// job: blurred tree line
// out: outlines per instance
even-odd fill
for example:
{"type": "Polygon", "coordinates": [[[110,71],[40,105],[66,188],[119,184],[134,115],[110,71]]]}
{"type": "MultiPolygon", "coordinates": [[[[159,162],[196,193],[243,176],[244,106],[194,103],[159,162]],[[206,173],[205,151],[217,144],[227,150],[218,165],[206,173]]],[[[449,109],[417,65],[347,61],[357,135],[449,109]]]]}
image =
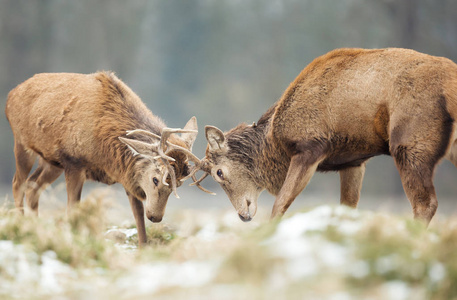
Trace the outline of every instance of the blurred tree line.
{"type": "MultiPolygon", "coordinates": [[[[132,0],[69,1],[61,0],[0,0],[0,103],[4,106],[9,90],[38,72],[71,72],[90,73],[100,70],[113,70],[137,93],[153,112],[163,118],[170,127],[181,127],[193,115],[197,116],[201,128],[194,152],[202,157],[206,146],[203,131],[204,124],[212,124],[226,131],[239,123],[255,121],[277,100],[288,85],[312,59],[335,48],[346,47],[380,48],[385,47],[406,47],[434,55],[445,56],[457,62],[457,0],[207,0],[132,0]]],[[[375,158],[369,165],[365,187],[376,193],[385,188],[401,192],[400,180],[393,164],[375,158]]],[[[0,183],[9,184],[14,173],[13,138],[4,114],[0,119],[0,183]]],[[[438,173],[441,190],[452,192],[457,172],[446,163],[438,173]]]]}

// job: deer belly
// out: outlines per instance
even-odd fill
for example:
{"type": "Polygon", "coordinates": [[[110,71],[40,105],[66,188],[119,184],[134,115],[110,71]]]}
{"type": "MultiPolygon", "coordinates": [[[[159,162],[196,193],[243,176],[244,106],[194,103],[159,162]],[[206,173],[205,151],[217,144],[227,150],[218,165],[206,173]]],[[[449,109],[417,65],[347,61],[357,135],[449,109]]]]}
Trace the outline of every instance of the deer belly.
{"type": "Polygon", "coordinates": [[[361,156],[356,156],[348,154],[348,155],[334,157],[334,156],[326,159],[318,165],[317,171],[325,172],[326,171],[337,171],[348,168],[360,166],[363,162],[372,157],[376,154],[368,154],[361,156]]]}
{"type": "Polygon", "coordinates": [[[337,141],[333,141],[331,150],[323,161],[318,165],[318,171],[336,171],[351,167],[359,166],[365,161],[371,157],[384,154],[389,155],[389,148],[388,143],[383,141],[380,139],[356,139],[354,138],[350,139],[346,138],[337,141]]]}
{"type": "Polygon", "coordinates": [[[94,168],[90,168],[92,169],[86,169],[86,178],[93,181],[100,182],[105,184],[110,185],[117,183],[117,181],[112,178],[104,171],[100,169],[94,168]]]}

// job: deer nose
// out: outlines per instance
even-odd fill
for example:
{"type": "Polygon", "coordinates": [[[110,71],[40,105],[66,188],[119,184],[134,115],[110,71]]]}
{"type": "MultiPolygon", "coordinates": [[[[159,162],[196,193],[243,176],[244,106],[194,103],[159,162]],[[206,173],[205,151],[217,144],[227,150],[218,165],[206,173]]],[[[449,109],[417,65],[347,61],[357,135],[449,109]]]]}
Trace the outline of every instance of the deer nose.
{"type": "Polygon", "coordinates": [[[246,216],[241,215],[243,214],[238,214],[240,219],[244,222],[248,222],[252,220],[252,218],[250,214],[248,213],[247,212],[246,216]]]}
{"type": "Polygon", "coordinates": [[[162,216],[159,217],[155,216],[151,216],[147,218],[149,219],[149,220],[154,223],[158,223],[162,221],[162,216]]]}

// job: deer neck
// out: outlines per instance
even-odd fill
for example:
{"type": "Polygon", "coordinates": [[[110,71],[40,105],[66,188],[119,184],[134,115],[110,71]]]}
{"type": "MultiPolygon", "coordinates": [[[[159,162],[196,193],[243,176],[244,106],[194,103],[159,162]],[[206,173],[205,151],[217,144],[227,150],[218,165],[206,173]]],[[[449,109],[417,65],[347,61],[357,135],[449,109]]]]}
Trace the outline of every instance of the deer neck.
{"type": "Polygon", "coordinates": [[[251,125],[241,124],[228,133],[228,141],[230,150],[229,154],[229,158],[243,163],[247,169],[251,177],[259,188],[265,189],[274,195],[278,193],[285,179],[290,160],[281,148],[277,146],[274,140],[269,133],[271,125],[270,118],[261,122],[261,119],[257,125],[251,125]]]}
{"type": "Polygon", "coordinates": [[[260,149],[258,157],[256,159],[256,181],[270,193],[274,195],[278,194],[285,180],[290,162],[290,158],[285,153],[275,142],[268,130],[265,133],[265,137],[260,149]]]}

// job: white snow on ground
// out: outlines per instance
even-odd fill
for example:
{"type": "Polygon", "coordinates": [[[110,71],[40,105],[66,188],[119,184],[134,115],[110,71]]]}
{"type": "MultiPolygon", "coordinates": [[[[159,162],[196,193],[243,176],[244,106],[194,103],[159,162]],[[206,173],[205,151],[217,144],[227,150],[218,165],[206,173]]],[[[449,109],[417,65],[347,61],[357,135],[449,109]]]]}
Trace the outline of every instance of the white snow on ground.
{"type": "Polygon", "coordinates": [[[351,254],[347,248],[335,243],[329,242],[320,235],[313,235],[307,233],[320,232],[325,230],[330,226],[335,226],[336,229],[345,234],[354,234],[361,228],[362,223],[354,218],[358,216],[357,211],[344,207],[339,207],[322,206],[305,213],[298,213],[289,218],[282,221],[278,226],[274,235],[263,243],[269,248],[274,255],[287,260],[287,275],[295,281],[307,276],[312,276],[319,272],[324,267],[340,268],[343,269],[351,258],[351,254]]]}
{"type": "Polygon", "coordinates": [[[215,261],[186,261],[182,263],[172,262],[157,262],[134,266],[111,284],[104,278],[94,278],[95,270],[88,270],[79,274],[69,266],[57,260],[54,252],[49,251],[40,256],[33,252],[26,250],[23,246],[14,244],[10,241],[0,241],[0,295],[26,299],[32,297],[63,294],[67,288],[74,289],[80,289],[96,291],[99,286],[111,286],[115,291],[110,293],[124,297],[134,297],[152,294],[164,288],[175,287],[197,287],[208,283],[214,278],[220,263],[215,261]]]}
{"type": "Polygon", "coordinates": [[[210,282],[214,277],[219,266],[219,263],[211,261],[186,261],[182,263],[170,262],[158,262],[134,267],[127,275],[122,277],[116,282],[116,286],[123,297],[131,298],[146,295],[152,294],[162,289],[174,287],[178,287],[185,288],[202,286],[210,282]]]}
{"type": "Polygon", "coordinates": [[[221,235],[218,231],[219,227],[219,225],[214,222],[209,222],[209,223],[205,225],[197,232],[196,237],[206,241],[214,241],[221,237],[221,235]]]}
{"type": "Polygon", "coordinates": [[[109,233],[117,231],[122,233],[125,234],[126,238],[128,239],[137,234],[137,228],[133,228],[127,229],[123,228],[119,228],[116,226],[114,226],[114,227],[106,231],[105,235],[109,234],[109,233]]]}
{"type": "MultiPolygon", "coordinates": [[[[109,286],[110,294],[129,299],[153,295],[164,289],[206,287],[214,281],[221,268],[224,258],[201,260],[190,259],[182,262],[170,261],[165,260],[135,265],[120,274],[109,275],[109,270],[105,270],[103,276],[95,277],[96,271],[92,270],[86,275],[57,260],[55,252],[49,251],[40,255],[10,241],[0,241],[0,295],[22,298],[33,296],[59,295],[64,293],[66,289],[96,289],[101,286],[109,286]]],[[[272,236],[261,242],[261,246],[266,248],[271,258],[278,258],[284,263],[282,269],[272,272],[268,289],[278,289],[285,288],[292,283],[322,274],[327,270],[356,278],[363,278],[369,274],[370,268],[367,262],[359,260],[355,257],[353,247],[339,244],[328,240],[323,233],[330,227],[345,236],[350,236],[359,232],[371,217],[370,213],[358,211],[341,206],[335,207],[321,206],[307,212],[297,213],[281,221],[272,236]]],[[[235,220],[232,213],[218,219],[205,219],[197,231],[189,237],[194,238],[196,246],[199,242],[217,242],[232,236],[231,226],[241,226],[235,220]],[[225,231],[221,232],[223,226],[225,231]]],[[[408,299],[413,295],[409,285],[401,281],[391,281],[383,284],[380,290],[389,299],[408,299]]],[[[394,256],[386,256],[378,259],[375,266],[378,273],[387,272],[393,268],[396,260],[394,256]]],[[[429,276],[435,283],[443,279],[446,271],[444,266],[437,262],[429,269],[429,276]]],[[[129,238],[137,233],[135,229],[112,228],[106,232],[119,231],[129,238]]],[[[348,293],[343,292],[334,295],[333,299],[351,299],[348,293]]],[[[127,251],[137,251],[136,247],[130,247],[127,251]]]]}
{"type": "Polygon", "coordinates": [[[21,245],[16,245],[11,241],[0,241],[0,295],[17,296],[25,296],[55,294],[59,294],[64,291],[62,287],[65,282],[76,278],[76,272],[69,266],[57,260],[56,255],[53,251],[47,251],[40,256],[33,252],[26,249],[21,245]]]}
{"type": "MultiPolygon", "coordinates": [[[[284,260],[285,264],[284,275],[288,278],[281,281],[287,286],[292,281],[298,281],[322,274],[327,270],[356,278],[363,278],[369,274],[370,268],[367,262],[355,259],[354,248],[350,246],[344,246],[327,240],[322,234],[330,227],[338,231],[345,236],[352,236],[362,229],[366,221],[373,215],[365,211],[362,215],[359,211],[342,206],[335,207],[327,206],[320,206],[308,212],[296,214],[280,223],[272,236],[263,243],[273,255],[284,260]]],[[[407,283],[400,281],[389,281],[382,285],[380,292],[386,299],[401,300],[411,299],[412,291],[407,283]]],[[[393,270],[396,258],[386,257],[378,260],[376,266],[378,273],[384,273],[393,270]]],[[[430,271],[430,277],[438,281],[444,277],[444,268],[441,263],[436,263],[430,271]]],[[[339,299],[351,299],[350,295],[343,292],[334,296],[339,299]]],[[[405,230],[404,226],[395,223],[399,230],[405,230]]]]}
{"type": "Polygon", "coordinates": [[[298,213],[289,218],[284,220],[279,224],[275,236],[271,239],[294,239],[300,237],[307,232],[316,231],[323,231],[329,226],[334,226],[343,233],[349,235],[356,233],[360,228],[361,224],[359,220],[360,214],[357,210],[342,206],[335,207],[327,206],[320,206],[306,213],[298,213]]]}

